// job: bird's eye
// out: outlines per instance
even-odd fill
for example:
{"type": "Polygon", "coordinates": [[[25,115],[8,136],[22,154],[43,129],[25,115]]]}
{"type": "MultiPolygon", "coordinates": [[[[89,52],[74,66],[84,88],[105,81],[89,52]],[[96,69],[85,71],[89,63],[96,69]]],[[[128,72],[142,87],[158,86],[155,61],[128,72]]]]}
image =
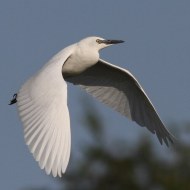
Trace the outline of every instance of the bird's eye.
{"type": "Polygon", "coordinates": [[[101,40],[99,39],[98,39],[95,41],[99,44],[101,44],[101,40]]]}

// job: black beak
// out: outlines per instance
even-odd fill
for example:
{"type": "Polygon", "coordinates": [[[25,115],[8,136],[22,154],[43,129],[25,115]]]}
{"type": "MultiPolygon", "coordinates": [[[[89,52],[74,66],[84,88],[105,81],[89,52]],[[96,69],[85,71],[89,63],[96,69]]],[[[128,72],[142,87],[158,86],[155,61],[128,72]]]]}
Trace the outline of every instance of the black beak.
{"type": "Polygon", "coordinates": [[[101,40],[101,43],[110,44],[114,44],[123,43],[125,41],[121,40],[101,40]]]}

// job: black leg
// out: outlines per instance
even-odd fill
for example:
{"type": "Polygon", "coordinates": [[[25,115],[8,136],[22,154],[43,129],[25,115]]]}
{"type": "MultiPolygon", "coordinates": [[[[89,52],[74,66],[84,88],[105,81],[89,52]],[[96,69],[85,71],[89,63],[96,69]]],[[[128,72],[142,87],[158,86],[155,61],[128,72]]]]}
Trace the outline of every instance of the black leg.
{"type": "Polygon", "coordinates": [[[14,94],[13,97],[14,98],[10,101],[9,105],[15,104],[17,101],[16,97],[17,99],[17,94],[14,94]]]}

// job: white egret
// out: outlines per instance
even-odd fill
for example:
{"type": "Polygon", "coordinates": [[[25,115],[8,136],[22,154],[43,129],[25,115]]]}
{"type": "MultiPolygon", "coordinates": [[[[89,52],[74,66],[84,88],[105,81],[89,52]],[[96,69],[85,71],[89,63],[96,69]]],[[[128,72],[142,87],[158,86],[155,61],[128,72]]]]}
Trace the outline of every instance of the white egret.
{"type": "Polygon", "coordinates": [[[78,85],[100,101],[142,126],[146,127],[154,134],[156,134],[161,144],[164,142],[168,147],[168,141],[173,142],[173,137],[165,127],[148,97],[134,76],[127,70],[111,64],[99,58],[99,50],[115,44],[124,42],[120,40],[108,40],[98,37],[89,37],[67,47],[54,56],[49,62],[45,64],[39,72],[26,81],[17,94],[16,93],[10,103],[11,104],[17,103],[18,111],[23,124],[25,141],[34,157],[39,163],[40,168],[45,170],[47,174],[52,173],[54,177],[63,175],[67,167],[70,155],[71,142],[70,127],[70,119],[67,104],[67,85],[65,81],[78,85]]]}

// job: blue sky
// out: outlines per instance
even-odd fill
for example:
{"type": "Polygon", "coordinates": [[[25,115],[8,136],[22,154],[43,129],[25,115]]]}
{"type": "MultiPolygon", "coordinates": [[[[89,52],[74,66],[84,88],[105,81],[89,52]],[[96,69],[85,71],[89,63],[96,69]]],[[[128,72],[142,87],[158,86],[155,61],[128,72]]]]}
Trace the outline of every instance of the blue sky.
{"type": "MultiPolygon", "coordinates": [[[[29,186],[55,186],[52,180],[41,171],[29,152],[23,140],[22,127],[15,106],[8,106],[8,103],[14,93],[18,90],[25,80],[37,71],[52,56],[57,52],[66,46],[75,42],[85,37],[94,35],[106,38],[111,38],[125,40],[124,44],[119,45],[105,49],[101,53],[101,58],[128,69],[135,75],[149,96],[159,113],[163,121],[167,124],[176,122],[179,123],[188,122],[190,113],[190,90],[189,85],[190,77],[189,73],[190,69],[190,1],[186,0],[170,0],[166,1],[162,0],[155,1],[151,0],[101,1],[84,0],[78,1],[62,0],[43,0],[39,1],[19,0],[14,1],[6,0],[1,0],[0,5],[0,82],[1,89],[0,97],[0,115],[1,123],[0,146],[1,153],[0,160],[0,185],[1,189],[20,189],[29,186]]],[[[143,127],[143,129],[101,104],[94,101],[98,110],[101,114],[107,127],[107,133],[110,139],[123,137],[132,140],[136,138],[139,133],[148,133],[143,127]]],[[[81,99],[88,96],[78,88],[69,85],[69,106],[71,118],[72,136],[72,147],[73,155],[81,153],[78,148],[80,143],[85,138],[85,130],[81,123],[81,119],[83,115],[83,106],[81,99]]],[[[74,158],[70,163],[74,163],[74,158]]]]}

